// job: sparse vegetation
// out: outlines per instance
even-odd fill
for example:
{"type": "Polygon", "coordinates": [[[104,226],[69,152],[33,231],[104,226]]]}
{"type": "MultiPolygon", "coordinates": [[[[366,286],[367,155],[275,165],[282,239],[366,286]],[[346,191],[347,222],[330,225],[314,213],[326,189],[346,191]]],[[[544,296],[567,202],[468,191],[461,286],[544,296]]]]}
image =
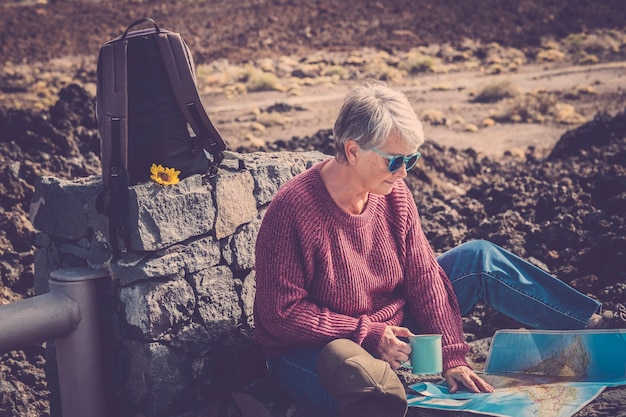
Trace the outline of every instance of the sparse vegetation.
{"type": "Polygon", "coordinates": [[[557,94],[550,92],[538,92],[524,95],[509,101],[504,109],[497,112],[491,117],[498,122],[519,123],[542,123],[549,119],[557,123],[566,124],[581,124],[587,121],[585,117],[578,113],[573,105],[558,101],[557,94]]]}
{"type": "Polygon", "coordinates": [[[563,61],[566,57],[565,53],[559,49],[553,48],[549,48],[551,49],[547,49],[539,51],[536,58],[540,62],[554,62],[563,61]]]}
{"type": "Polygon", "coordinates": [[[405,58],[399,61],[398,68],[405,71],[410,74],[415,74],[427,72],[435,72],[435,58],[432,56],[428,56],[414,49],[408,52],[405,58]]]}
{"type": "Polygon", "coordinates": [[[286,89],[281,85],[277,76],[273,73],[256,70],[250,72],[247,76],[245,80],[246,87],[248,92],[265,91],[283,91],[286,89]]]}
{"type": "Polygon", "coordinates": [[[589,85],[581,85],[573,88],[569,90],[563,92],[563,98],[573,100],[579,99],[584,96],[594,95],[597,94],[595,89],[589,85]]]}
{"type": "Polygon", "coordinates": [[[557,102],[556,98],[553,94],[545,93],[539,93],[537,94],[526,94],[508,102],[505,109],[493,115],[493,119],[499,122],[520,123],[540,123],[544,121],[547,115],[551,113],[553,108],[557,102]]]}
{"type": "Polygon", "coordinates": [[[435,125],[441,125],[446,124],[446,118],[444,112],[440,110],[434,109],[426,109],[421,113],[420,118],[423,122],[428,123],[435,125]]]}
{"type": "Polygon", "coordinates": [[[348,69],[343,66],[339,65],[330,65],[330,66],[326,68],[322,71],[322,75],[327,76],[336,76],[340,78],[341,79],[348,79],[350,75],[350,73],[348,69]]]}
{"type": "Polygon", "coordinates": [[[258,112],[256,115],[256,121],[266,127],[274,126],[279,125],[283,126],[287,124],[291,121],[290,117],[278,112],[258,112]]]}
{"type": "Polygon", "coordinates": [[[479,103],[494,103],[504,99],[516,97],[521,93],[520,89],[509,80],[508,79],[496,81],[485,86],[471,101],[479,103]]]}

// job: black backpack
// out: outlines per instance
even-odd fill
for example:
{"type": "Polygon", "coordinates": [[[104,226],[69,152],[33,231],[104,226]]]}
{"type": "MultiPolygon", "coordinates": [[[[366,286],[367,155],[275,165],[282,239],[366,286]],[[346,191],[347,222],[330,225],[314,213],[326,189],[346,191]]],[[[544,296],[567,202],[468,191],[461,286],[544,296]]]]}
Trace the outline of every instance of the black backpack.
{"type": "Polygon", "coordinates": [[[100,136],[104,192],[99,201],[99,209],[109,216],[110,240],[114,258],[120,258],[118,235],[123,238],[127,249],[129,249],[128,235],[125,231],[128,199],[128,187],[149,179],[152,163],[180,171],[180,179],[195,174],[215,175],[224,156],[225,142],[210,120],[203,106],[196,86],[194,62],[186,44],[180,35],[160,28],[153,19],[143,18],[132,23],[121,36],[107,42],[100,48],[97,66],[97,90],[96,113],[100,136]],[[141,23],[150,23],[152,28],[129,31],[141,23]]]}

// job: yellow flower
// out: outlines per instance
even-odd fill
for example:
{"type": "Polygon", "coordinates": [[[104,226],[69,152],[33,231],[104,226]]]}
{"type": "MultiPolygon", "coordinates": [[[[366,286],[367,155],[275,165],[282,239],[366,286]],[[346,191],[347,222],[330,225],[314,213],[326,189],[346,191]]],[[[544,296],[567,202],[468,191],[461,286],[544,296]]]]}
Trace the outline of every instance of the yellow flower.
{"type": "Polygon", "coordinates": [[[176,184],[180,181],[179,176],[180,172],[172,168],[163,167],[161,164],[157,165],[153,163],[150,169],[151,174],[150,178],[159,184],[164,185],[172,185],[176,184]]]}

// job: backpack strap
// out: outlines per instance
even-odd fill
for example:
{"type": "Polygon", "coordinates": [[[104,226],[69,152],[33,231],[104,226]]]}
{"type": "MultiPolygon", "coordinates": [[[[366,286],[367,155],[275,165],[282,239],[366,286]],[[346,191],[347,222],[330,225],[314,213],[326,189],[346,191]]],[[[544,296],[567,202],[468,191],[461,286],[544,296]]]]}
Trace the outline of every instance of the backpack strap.
{"type": "Polygon", "coordinates": [[[124,238],[125,246],[129,248],[129,240],[124,230],[128,201],[128,193],[129,179],[127,167],[128,163],[128,127],[127,66],[127,44],[126,37],[130,28],[144,21],[143,19],[132,23],[123,35],[103,45],[100,49],[98,59],[98,89],[96,107],[97,116],[101,138],[101,152],[105,201],[102,205],[104,212],[109,216],[109,237],[114,259],[120,259],[119,237],[120,231],[124,238]]]}
{"type": "Polygon", "coordinates": [[[99,129],[102,137],[101,146],[101,152],[103,164],[103,181],[106,188],[110,185],[111,177],[123,174],[127,170],[128,148],[128,111],[127,88],[126,42],[111,41],[101,47],[98,59],[98,89],[96,106],[99,129]],[[114,151],[114,137],[118,143],[114,151]]]}
{"type": "Polygon", "coordinates": [[[224,158],[223,152],[227,147],[222,137],[209,118],[203,105],[196,86],[195,68],[193,59],[185,42],[179,34],[161,30],[157,40],[162,59],[175,96],[182,113],[202,145],[213,157],[214,168],[218,166],[224,158]]]}
{"type": "Polygon", "coordinates": [[[118,237],[120,232],[124,240],[125,246],[128,250],[130,244],[128,236],[125,229],[127,217],[129,177],[122,158],[122,149],[123,141],[121,135],[120,119],[113,117],[112,122],[113,129],[111,138],[112,150],[109,203],[108,205],[109,221],[109,234],[113,255],[113,259],[119,259],[121,255],[118,237]]]}

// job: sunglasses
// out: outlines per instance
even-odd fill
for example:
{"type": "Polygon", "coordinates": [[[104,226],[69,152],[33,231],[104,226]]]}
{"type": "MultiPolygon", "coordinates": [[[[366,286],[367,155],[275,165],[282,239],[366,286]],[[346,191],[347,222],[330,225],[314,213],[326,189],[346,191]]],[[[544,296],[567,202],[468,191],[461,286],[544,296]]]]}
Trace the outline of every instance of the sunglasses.
{"type": "Polygon", "coordinates": [[[373,147],[369,149],[389,160],[388,168],[390,172],[395,172],[401,168],[403,163],[405,166],[407,171],[414,167],[421,155],[420,151],[407,156],[398,155],[394,156],[381,151],[378,149],[373,147]]]}

